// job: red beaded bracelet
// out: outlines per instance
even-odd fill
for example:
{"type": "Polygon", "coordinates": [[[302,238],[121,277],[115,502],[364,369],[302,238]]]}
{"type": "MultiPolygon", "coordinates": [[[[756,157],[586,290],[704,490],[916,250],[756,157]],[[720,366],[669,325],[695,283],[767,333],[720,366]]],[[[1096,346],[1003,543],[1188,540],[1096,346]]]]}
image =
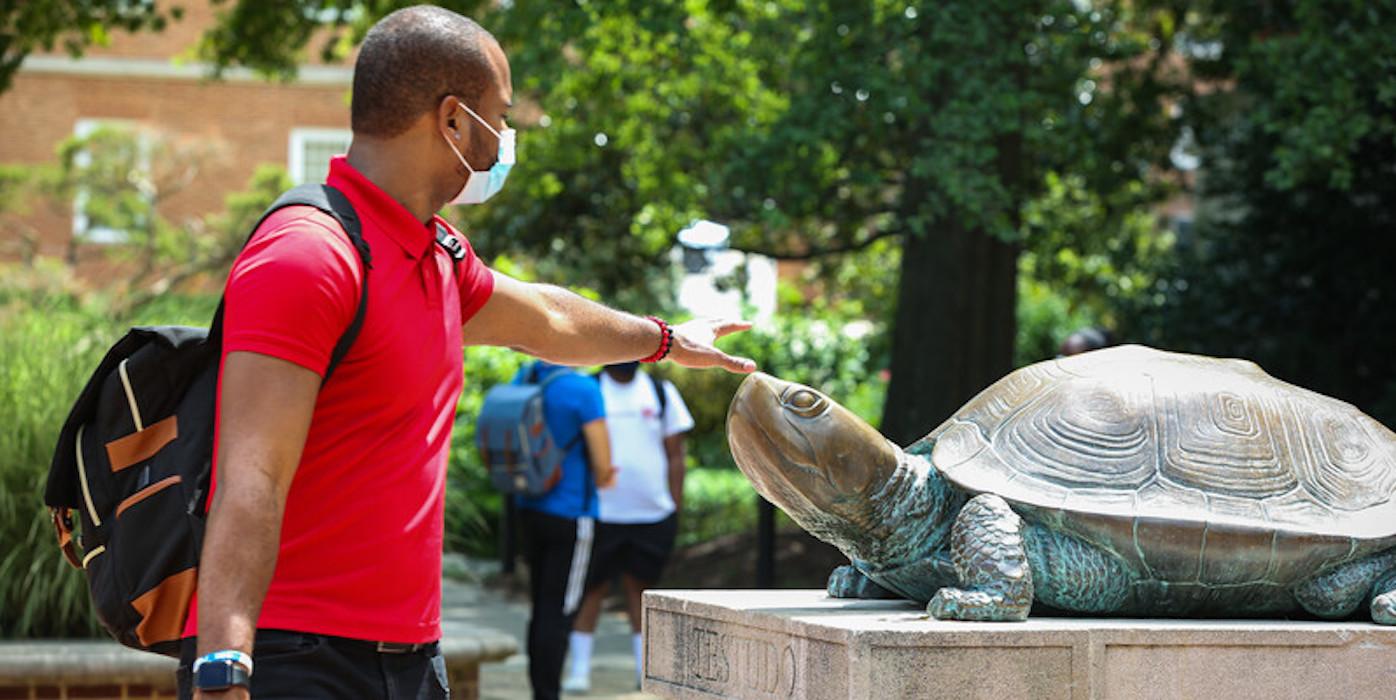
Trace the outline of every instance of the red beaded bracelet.
{"type": "Polygon", "coordinates": [[[673,344],[673,328],[665,321],[655,316],[647,316],[646,318],[654,322],[659,326],[661,333],[661,338],[659,347],[653,354],[639,361],[643,363],[656,363],[664,359],[668,356],[673,344]]]}

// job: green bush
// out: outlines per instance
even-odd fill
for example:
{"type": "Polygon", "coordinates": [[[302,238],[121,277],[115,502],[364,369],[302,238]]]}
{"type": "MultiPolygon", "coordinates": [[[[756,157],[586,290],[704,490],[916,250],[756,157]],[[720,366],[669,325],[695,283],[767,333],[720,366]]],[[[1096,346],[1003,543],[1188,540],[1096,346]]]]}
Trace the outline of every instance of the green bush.
{"type": "Polygon", "coordinates": [[[736,469],[718,469],[698,468],[687,471],[684,487],[684,504],[677,543],[678,547],[685,547],[736,532],[756,530],[756,493],[745,477],[736,469]]]}
{"type": "Polygon", "coordinates": [[[503,496],[491,484],[475,444],[475,421],[487,390],[497,384],[510,381],[520,366],[531,358],[508,349],[488,347],[466,348],[464,389],[458,404],[458,412],[449,455],[448,480],[445,510],[445,545],[448,550],[482,557],[496,555],[503,496]]]}
{"type": "MultiPolygon", "coordinates": [[[[819,389],[874,425],[878,423],[886,388],[886,377],[878,371],[871,339],[846,332],[843,319],[830,314],[822,318],[788,313],[719,343],[727,352],[753,358],[762,372],[819,389]]],[[[717,370],[689,370],[666,365],[665,374],[679,389],[696,422],[688,443],[691,466],[710,468],[734,468],[727,442],[724,422],[731,400],[744,377],[717,370]]]]}
{"type": "MultiPolygon", "coordinates": [[[[847,320],[836,313],[783,314],[748,331],[719,342],[730,353],[754,358],[762,371],[787,380],[799,382],[821,390],[872,424],[878,424],[887,385],[885,375],[878,370],[877,338],[848,332],[847,320]]],[[[675,383],[696,421],[688,440],[689,470],[686,482],[684,512],[680,520],[679,545],[684,546],[739,532],[754,531],[757,511],[755,490],[735,467],[727,441],[726,416],[731,400],[744,377],[717,370],[690,370],[664,364],[664,375],[675,383]]]]}
{"type": "Polygon", "coordinates": [[[0,541],[6,544],[0,551],[0,635],[17,638],[41,636],[86,636],[100,631],[92,614],[84,577],[69,567],[56,546],[53,529],[41,497],[58,433],[71,405],[105,352],[130,325],[157,324],[206,325],[216,307],[217,296],[164,295],[127,318],[115,317],[98,296],[80,302],[62,267],[42,262],[30,268],[7,267],[0,271],[0,424],[0,541]]]}
{"type": "Polygon", "coordinates": [[[42,636],[86,636],[98,633],[83,576],[69,567],[56,545],[54,532],[41,498],[57,435],[71,404],[111,341],[107,321],[99,314],[63,300],[50,299],[28,308],[0,308],[0,467],[0,586],[0,636],[15,638],[42,636]]]}
{"type": "MultiPolygon", "coordinates": [[[[689,472],[685,489],[685,507],[681,523],[680,544],[689,544],[754,527],[755,495],[745,478],[734,468],[725,433],[726,410],[743,377],[718,370],[689,370],[665,363],[654,370],[677,385],[696,422],[687,442],[689,472]]],[[[839,321],[787,316],[720,342],[728,351],[755,358],[764,372],[819,388],[873,422],[880,411],[886,383],[872,368],[867,344],[840,331],[839,321]]],[[[488,388],[511,379],[526,356],[497,348],[470,348],[467,355],[465,388],[460,400],[450,456],[449,484],[446,499],[446,548],[475,556],[494,556],[497,552],[499,519],[503,500],[491,485],[474,445],[474,421],[488,388]]]]}
{"type": "Polygon", "coordinates": [[[1062,341],[1073,332],[1086,327],[1099,325],[1099,320],[1089,310],[1079,306],[1073,307],[1068,298],[1051,285],[1035,278],[1029,274],[1025,266],[1021,266],[1018,280],[1017,323],[1017,334],[1014,357],[1014,366],[1019,367],[1055,357],[1062,341]]]}

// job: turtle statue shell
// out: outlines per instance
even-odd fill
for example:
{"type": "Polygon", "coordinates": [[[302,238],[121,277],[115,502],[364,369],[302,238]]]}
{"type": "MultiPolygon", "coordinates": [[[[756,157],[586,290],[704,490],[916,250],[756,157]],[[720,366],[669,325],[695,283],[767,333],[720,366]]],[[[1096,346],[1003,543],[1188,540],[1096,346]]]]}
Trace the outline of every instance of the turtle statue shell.
{"type": "Polygon", "coordinates": [[[990,386],[908,452],[924,452],[954,485],[973,493],[995,493],[1016,506],[1040,509],[1069,529],[1114,541],[1116,551],[1131,553],[1150,569],[1191,569],[1208,581],[1207,566],[1225,561],[1231,577],[1241,580],[1265,579],[1290,562],[1279,561],[1285,538],[1327,541],[1344,554],[1358,541],[1396,536],[1396,435],[1349,404],[1279,381],[1248,361],[1176,354],[1138,346],[1125,346],[1023,367],[990,386]],[[1236,553],[1258,545],[1273,556],[1255,558],[1255,571],[1237,570],[1236,553]]]}

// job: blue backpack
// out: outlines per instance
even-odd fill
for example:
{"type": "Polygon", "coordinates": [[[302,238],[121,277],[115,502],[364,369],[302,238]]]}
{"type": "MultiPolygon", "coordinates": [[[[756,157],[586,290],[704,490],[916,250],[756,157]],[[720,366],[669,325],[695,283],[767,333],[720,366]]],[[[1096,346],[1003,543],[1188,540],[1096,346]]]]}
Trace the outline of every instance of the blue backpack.
{"type": "Polygon", "coordinates": [[[544,413],[544,396],[546,388],[556,379],[570,373],[565,370],[555,371],[541,382],[537,381],[539,365],[535,363],[528,371],[524,382],[497,385],[487,392],[476,422],[476,443],[493,485],[503,493],[537,496],[547,493],[561,480],[564,458],[582,437],[580,433],[572,442],[560,448],[548,428],[544,413]]]}

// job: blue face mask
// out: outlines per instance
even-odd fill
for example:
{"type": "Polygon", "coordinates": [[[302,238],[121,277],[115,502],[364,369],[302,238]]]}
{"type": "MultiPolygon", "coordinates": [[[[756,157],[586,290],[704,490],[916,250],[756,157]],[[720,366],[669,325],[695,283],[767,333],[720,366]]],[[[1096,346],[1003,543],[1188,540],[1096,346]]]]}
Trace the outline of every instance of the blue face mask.
{"type": "Polygon", "coordinates": [[[482,203],[501,190],[515,161],[515,129],[507,128],[498,132],[461,101],[457,105],[498,138],[499,148],[496,163],[487,171],[477,171],[472,168],[452,141],[443,134],[452,150],[470,174],[461,190],[449,203],[458,205],[482,203]]]}

